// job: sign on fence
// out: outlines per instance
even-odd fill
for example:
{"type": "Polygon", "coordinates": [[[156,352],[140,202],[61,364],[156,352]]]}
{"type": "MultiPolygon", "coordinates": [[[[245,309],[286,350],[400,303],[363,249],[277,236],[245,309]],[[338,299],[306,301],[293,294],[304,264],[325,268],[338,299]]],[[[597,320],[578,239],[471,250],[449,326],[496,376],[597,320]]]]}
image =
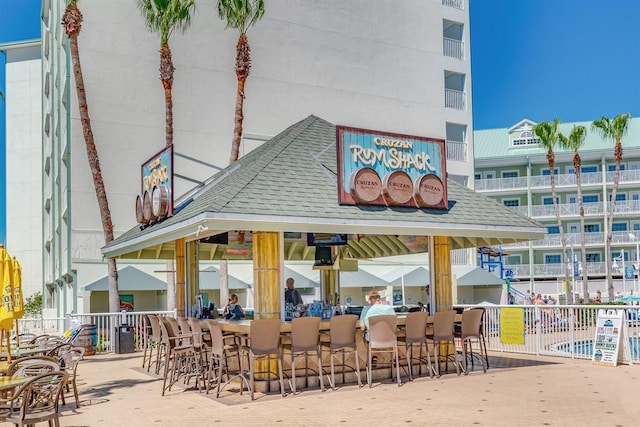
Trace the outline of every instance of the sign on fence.
{"type": "Polygon", "coordinates": [[[608,366],[616,366],[618,362],[623,360],[623,354],[619,351],[622,345],[627,355],[627,360],[631,360],[628,342],[628,334],[627,325],[625,319],[625,310],[611,310],[599,309],[597,319],[595,336],[593,342],[592,364],[608,366]]]}
{"type": "Polygon", "coordinates": [[[524,310],[520,308],[502,308],[500,311],[500,341],[504,344],[525,344],[524,333],[524,310]]]}

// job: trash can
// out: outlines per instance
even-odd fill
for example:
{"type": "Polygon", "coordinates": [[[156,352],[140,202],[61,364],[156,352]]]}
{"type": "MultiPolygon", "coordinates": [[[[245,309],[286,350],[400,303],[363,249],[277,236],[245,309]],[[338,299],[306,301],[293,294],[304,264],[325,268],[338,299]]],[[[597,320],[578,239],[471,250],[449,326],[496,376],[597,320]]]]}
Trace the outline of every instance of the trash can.
{"type": "Polygon", "coordinates": [[[130,353],[134,353],[134,334],[133,327],[126,324],[121,325],[116,327],[115,332],[115,350],[116,354],[130,353]]]}

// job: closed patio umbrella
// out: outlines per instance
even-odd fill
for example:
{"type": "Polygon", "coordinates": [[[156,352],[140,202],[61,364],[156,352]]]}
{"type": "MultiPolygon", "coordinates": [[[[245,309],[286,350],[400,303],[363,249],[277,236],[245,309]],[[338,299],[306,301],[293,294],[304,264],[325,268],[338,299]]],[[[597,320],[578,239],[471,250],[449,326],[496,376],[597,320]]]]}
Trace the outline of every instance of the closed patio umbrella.
{"type": "Polygon", "coordinates": [[[6,250],[4,249],[4,245],[0,245],[0,277],[2,289],[2,298],[0,306],[0,350],[2,349],[5,336],[7,345],[7,360],[11,362],[10,344],[10,340],[8,331],[12,330],[14,314],[13,305],[13,278],[12,274],[13,270],[13,261],[6,250]]]}
{"type": "Polygon", "coordinates": [[[13,303],[14,315],[16,334],[16,342],[18,345],[20,344],[19,339],[18,320],[22,318],[24,314],[24,303],[22,290],[21,275],[21,266],[17,259],[13,257],[12,271],[13,281],[13,303]]]}

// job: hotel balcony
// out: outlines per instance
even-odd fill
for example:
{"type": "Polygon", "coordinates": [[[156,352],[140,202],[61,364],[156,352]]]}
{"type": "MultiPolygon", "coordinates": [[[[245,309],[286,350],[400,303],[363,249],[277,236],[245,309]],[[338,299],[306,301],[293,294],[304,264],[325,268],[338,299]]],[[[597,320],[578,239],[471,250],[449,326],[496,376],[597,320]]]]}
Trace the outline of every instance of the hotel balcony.
{"type": "MultiPolygon", "coordinates": [[[[516,177],[514,178],[505,178],[481,179],[475,180],[475,190],[479,192],[496,192],[518,190],[526,191],[527,187],[527,177],[516,177]]],[[[581,174],[581,183],[583,188],[595,187],[602,184],[602,172],[595,172],[581,174]]],[[[573,189],[576,185],[576,179],[575,174],[559,174],[554,176],[556,187],[559,189],[566,187],[573,189]]],[[[640,181],[640,170],[629,170],[620,172],[620,186],[627,184],[633,184],[637,185],[640,181]]],[[[544,189],[550,191],[550,176],[546,175],[530,176],[531,182],[530,187],[532,190],[539,189],[544,189]]],[[[607,172],[606,175],[607,184],[613,184],[614,180],[615,172],[607,172]]]]}
{"type": "Polygon", "coordinates": [[[442,5],[462,10],[464,9],[464,1],[462,0],[442,0],[442,5]]]}
{"type": "MultiPolygon", "coordinates": [[[[558,264],[533,264],[533,278],[538,279],[563,279],[565,264],[556,263],[558,264]]],[[[531,266],[528,264],[517,264],[515,265],[505,265],[505,268],[513,270],[513,280],[529,280],[532,278],[531,271],[531,266]]],[[[600,277],[605,275],[605,264],[602,262],[587,263],[587,272],[589,277],[600,277]]]]}
{"type": "MultiPolygon", "coordinates": [[[[529,215],[529,206],[517,206],[511,207],[513,211],[521,215],[528,216],[534,219],[555,219],[555,212],[553,204],[549,205],[531,205],[531,215],[529,215]]],[[[614,213],[616,218],[627,216],[636,216],[640,215],[640,200],[629,200],[627,201],[617,201],[615,204],[616,208],[614,213]]],[[[600,217],[607,213],[603,202],[596,202],[592,203],[583,203],[585,217],[595,216],[600,217]]],[[[566,219],[572,217],[579,217],[579,203],[558,204],[559,213],[562,219],[566,219]]]]}
{"type": "Polygon", "coordinates": [[[446,142],[446,152],[447,160],[466,162],[467,160],[467,143],[459,141],[455,141],[447,139],[446,142]]]}
{"type": "MultiPolygon", "coordinates": [[[[534,249],[550,249],[548,248],[558,249],[562,248],[560,234],[547,234],[544,239],[536,240],[531,242],[534,249]]],[[[587,248],[602,247],[605,243],[606,233],[602,232],[588,232],[584,234],[585,236],[585,244],[587,248]]],[[[635,239],[631,239],[629,231],[614,231],[612,234],[612,244],[617,245],[629,245],[630,248],[635,248],[636,243],[635,239]]],[[[581,237],[580,233],[564,233],[569,247],[573,246],[574,250],[581,248],[581,237]]],[[[523,250],[528,249],[530,242],[519,242],[502,246],[506,250],[523,250]]],[[[636,231],[632,233],[636,238],[640,238],[640,233],[636,231]]]]}

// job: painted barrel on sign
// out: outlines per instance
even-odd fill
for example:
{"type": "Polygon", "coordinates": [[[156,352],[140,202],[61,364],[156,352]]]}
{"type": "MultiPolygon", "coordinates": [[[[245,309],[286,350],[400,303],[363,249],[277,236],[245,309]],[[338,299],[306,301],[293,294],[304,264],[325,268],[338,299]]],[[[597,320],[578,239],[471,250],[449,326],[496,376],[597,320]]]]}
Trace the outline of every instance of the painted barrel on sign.
{"type": "Polygon", "coordinates": [[[86,348],[85,350],[84,356],[95,355],[96,353],[96,348],[98,340],[97,334],[97,330],[96,325],[92,324],[85,324],[81,326],[81,331],[77,336],[74,341],[74,345],[86,348]]]}

